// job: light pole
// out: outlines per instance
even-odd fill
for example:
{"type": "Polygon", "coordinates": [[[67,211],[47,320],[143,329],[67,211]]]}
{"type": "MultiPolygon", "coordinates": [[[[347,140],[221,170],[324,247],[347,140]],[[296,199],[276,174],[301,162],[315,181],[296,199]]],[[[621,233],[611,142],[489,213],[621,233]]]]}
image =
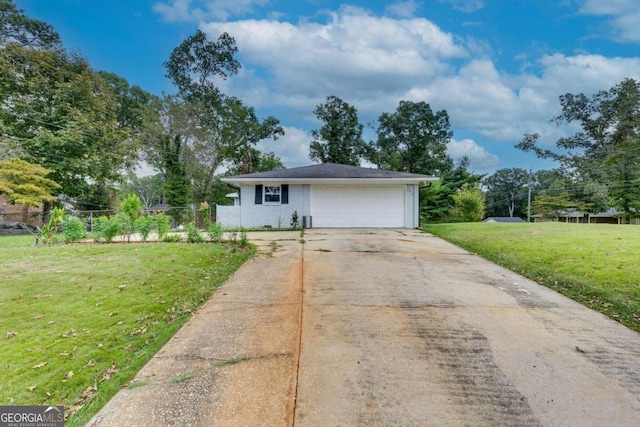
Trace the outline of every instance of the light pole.
{"type": "Polygon", "coordinates": [[[531,217],[531,178],[532,172],[531,168],[530,168],[528,180],[528,207],[527,212],[528,212],[527,217],[527,221],[529,224],[531,217]]]}

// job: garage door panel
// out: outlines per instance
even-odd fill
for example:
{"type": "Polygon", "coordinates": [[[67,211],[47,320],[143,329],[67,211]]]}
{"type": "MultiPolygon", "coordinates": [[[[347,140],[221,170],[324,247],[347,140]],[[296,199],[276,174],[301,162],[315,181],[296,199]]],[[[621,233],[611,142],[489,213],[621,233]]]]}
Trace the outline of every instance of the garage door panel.
{"type": "Polygon", "coordinates": [[[405,186],[311,186],[311,212],[314,227],[405,227],[405,186]]]}

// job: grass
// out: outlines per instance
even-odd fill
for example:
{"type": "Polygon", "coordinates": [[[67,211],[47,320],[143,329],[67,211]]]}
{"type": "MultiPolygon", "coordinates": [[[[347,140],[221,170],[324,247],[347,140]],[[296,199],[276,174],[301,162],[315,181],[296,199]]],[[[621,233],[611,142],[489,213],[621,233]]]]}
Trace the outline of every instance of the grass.
{"type": "Polygon", "coordinates": [[[65,414],[72,413],[66,425],[83,425],[122,387],[126,387],[132,377],[174,334],[203,302],[251,255],[252,251],[211,244],[152,243],[142,244],[84,244],[46,247],[33,245],[34,239],[30,236],[1,236],[0,241],[0,333],[0,405],[66,405],[65,414]]]}
{"type": "Polygon", "coordinates": [[[640,333],[640,264],[637,257],[640,252],[640,227],[629,225],[568,224],[562,223],[516,224],[463,223],[459,224],[435,224],[424,227],[425,231],[432,233],[555,290],[593,309],[603,313],[640,333]]]}

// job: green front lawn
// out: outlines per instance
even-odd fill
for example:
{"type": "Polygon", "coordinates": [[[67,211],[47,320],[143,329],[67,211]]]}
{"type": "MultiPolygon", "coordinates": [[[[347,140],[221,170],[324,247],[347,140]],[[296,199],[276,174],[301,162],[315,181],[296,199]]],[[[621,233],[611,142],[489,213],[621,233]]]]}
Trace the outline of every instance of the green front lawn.
{"type": "Polygon", "coordinates": [[[605,314],[640,333],[640,226],[550,223],[531,224],[464,223],[460,224],[437,224],[424,226],[424,230],[439,236],[501,265],[560,292],[589,307],[605,314]]]}
{"type": "Polygon", "coordinates": [[[82,425],[119,390],[188,319],[191,315],[252,253],[235,247],[209,244],[157,243],[137,244],[84,244],[44,247],[35,245],[32,236],[0,236],[0,395],[0,405],[65,405],[67,413],[72,413],[68,425],[82,425]]]}

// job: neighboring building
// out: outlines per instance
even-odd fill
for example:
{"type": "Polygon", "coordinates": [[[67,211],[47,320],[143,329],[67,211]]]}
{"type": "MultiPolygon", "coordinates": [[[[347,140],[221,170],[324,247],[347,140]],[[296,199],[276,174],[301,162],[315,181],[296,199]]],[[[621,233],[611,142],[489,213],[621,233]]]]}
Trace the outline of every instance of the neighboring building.
{"type": "Polygon", "coordinates": [[[12,222],[25,223],[34,226],[38,226],[42,224],[42,218],[43,210],[42,206],[36,207],[32,207],[24,205],[14,205],[9,203],[4,197],[0,196],[0,222],[12,222]]]}
{"type": "Polygon", "coordinates": [[[526,221],[521,218],[517,217],[489,217],[482,221],[484,222],[491,223],[526,223],[526,221]]]}
{"type": "Polygon", "coordinates": [[[436,181],[438,177],[329,163],[222,178],[222,181],[238,189],[239,195],[235,206],[216,206],[216,219],[223,227],[289,227],[294,211],[298,215],[300,227],[369,227],[392,228],[416,228],[419,224],[419,188],[421,184],[436,181]]]}
{"type": "MultiPolygon", "coordinates": [[[[622,218],[622,214],[614,208],[607,209],[607,211],[593,214],[580,212],[581,211],[565,211],[559,212],[557,217],[552,217],[540,215],[533,215],[535,222],[555,221],[559,222],[574,223],[608,224],[621,224],[625,223],[622,218]]],[[[628,224],[640,225],[640,218],[634,217],[628,219],[628,224]]]]}

